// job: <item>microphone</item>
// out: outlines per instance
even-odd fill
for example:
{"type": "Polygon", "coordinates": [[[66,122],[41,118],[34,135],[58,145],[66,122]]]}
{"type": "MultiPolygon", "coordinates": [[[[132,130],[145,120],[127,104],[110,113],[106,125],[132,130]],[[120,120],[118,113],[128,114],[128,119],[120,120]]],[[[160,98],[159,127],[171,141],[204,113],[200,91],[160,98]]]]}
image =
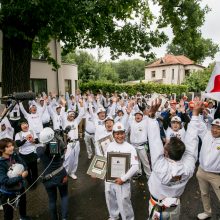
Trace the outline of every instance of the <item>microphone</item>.
{"type": "Polygon", "coordinates": [[[4,99],[12,99],[21,101],[28,100],[34,100],[36,97],[35,93],[31,92],[20,92],[18,93],[14,93],[11,95],[5,96],[1,98],[4,99]]]}

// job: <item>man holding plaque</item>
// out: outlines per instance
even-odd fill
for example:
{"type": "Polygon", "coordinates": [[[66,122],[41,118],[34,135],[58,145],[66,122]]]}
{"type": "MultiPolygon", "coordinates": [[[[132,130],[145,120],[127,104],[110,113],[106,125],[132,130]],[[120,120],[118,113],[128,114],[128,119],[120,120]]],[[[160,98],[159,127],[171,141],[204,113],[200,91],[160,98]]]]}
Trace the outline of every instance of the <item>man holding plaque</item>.
{"type": "Polygon", "coordinates": [[[105,156],[107,157],[107,172],[105,186],[105,196],[108,209],[109,213],[109,220],[115,220],[119,219],[119,213],[121,216],[122,220],[134,220],[134,214],[130,198],[131,194],[130,185],[130,180],[134,174],[138,171],[138,163],[137,154],[135,148],[131,145],[125,141],[125,129],[122,123],[118,122],[113,126],[113,136],[115,141],[110,143],[107,148],[105,156]]]}

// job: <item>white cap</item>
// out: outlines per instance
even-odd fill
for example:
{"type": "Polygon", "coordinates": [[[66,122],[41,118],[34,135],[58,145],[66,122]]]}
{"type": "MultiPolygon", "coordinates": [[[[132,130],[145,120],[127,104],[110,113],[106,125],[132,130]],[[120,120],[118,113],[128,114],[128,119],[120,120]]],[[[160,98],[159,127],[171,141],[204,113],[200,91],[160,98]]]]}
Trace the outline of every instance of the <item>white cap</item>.
{"type": "Polygon", "coordinates": [[[114,119],[110,116],[108,116],[104,119],[104,123],[105,122],[109,120],[113,121],[114,123],[114,119]]]}
{"type": "Polygon", "coordinates": [[[172,117],[171,122],[180,122],[181,124],[181,118],[177,116],[173,116],[175,117],[172,117]]]}
{"type": "Polygon", "coordinates": [[[33,108],[31,107],[36,107],[36,105],[33,105],[33,104],[29,106],[29,109],[33,108]]]}
{"type": "Polygon", "coordinates": [[[140,110],[139,110],[135,112],[134,115],[139,114],[141,114],[143,117],[143,112],[140,110]]]}
{"type": "Polygon", "coordinates": [[[220,119],[215,119],[211,124],[211,125],[215,125],[220,126],[220,119]]]}
{"type": "Polygon", "coordinates": [[[40,101],[44,101],[44,98],[42,97],[41,96],[40,101]]]}
{"type": "Polygon", "coordinates": [[[62,108],[62,105],[58,105],[60,104],[56,105],[56,110],[58,108],[62,108]]]}
{"type": "Polygon", "coordinates": [[[106,112],[106,111],[103,107],[99,107],[101,108],[98,108],[97,113],[98,114],[101,112],[106,112]]]}
{"type": "Polygon", "coordinates": [[[113,128],[113,132],[124,131],[125,131],[124,125],[122,123],[118,122],[114,124],[113,128]]]}

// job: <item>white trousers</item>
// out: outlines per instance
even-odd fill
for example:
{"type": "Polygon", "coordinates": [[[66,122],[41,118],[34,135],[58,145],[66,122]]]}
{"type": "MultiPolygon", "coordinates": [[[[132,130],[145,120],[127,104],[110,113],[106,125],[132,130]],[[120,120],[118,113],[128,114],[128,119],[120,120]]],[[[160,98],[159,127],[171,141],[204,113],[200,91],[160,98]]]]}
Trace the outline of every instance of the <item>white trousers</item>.
{"type": "Polygon", "coordinates": [[[139,169],[138,173],[142,173],[141,164],[142,163],[144,171],[148,179],[151,173],[151,170],[149,162],[146,151],[143,147],[143,149],[134,148],[136,149],[139,161],[139,169]]]}
{"type": "Polygon", "coordinates": [[[75,174],[76,171],[78,166],[78,162],[80,150],[80,145],[78,140],[76,143],[70,143],[67,145],[67,149],[65,154],[63,166],[64,166],[68,174],[68,175],[75,174]]]}
{"type": "Polygon", "coordinates": [[[134,220],[134,214],[130,198],[131,198],[131,194],[130,183],[124,183],[123,185],[119,185],[114,183],[105,182],[105,195],[108,211],[109,211],[110,219],[115,220],[119,219],[119,212],[123,220],[134,220]]]}
{"type": "Polygon", "coordinates": [[[87,151],[88,156],[92,156],[93,155],[92,144],[92,142],[94,146],[95,145],[94,136],[95,135],[90,135],[85,132],[84,135],[84,139],[87,151]]]}

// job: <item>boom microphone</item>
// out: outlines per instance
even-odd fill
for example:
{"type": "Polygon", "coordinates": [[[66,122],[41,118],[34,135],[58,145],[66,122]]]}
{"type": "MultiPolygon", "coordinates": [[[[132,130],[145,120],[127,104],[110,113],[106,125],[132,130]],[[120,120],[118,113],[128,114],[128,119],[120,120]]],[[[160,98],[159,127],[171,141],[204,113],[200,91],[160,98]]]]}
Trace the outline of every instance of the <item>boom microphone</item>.
{"type": "Polygon", "coordinates": [[[21,101],[28,100],[34,100],[36,97],[35,93],[31,92],[22,92],[18,93],[15,93],[12,95],[2,97],[2,99],[12,99],[21,101]]]}

